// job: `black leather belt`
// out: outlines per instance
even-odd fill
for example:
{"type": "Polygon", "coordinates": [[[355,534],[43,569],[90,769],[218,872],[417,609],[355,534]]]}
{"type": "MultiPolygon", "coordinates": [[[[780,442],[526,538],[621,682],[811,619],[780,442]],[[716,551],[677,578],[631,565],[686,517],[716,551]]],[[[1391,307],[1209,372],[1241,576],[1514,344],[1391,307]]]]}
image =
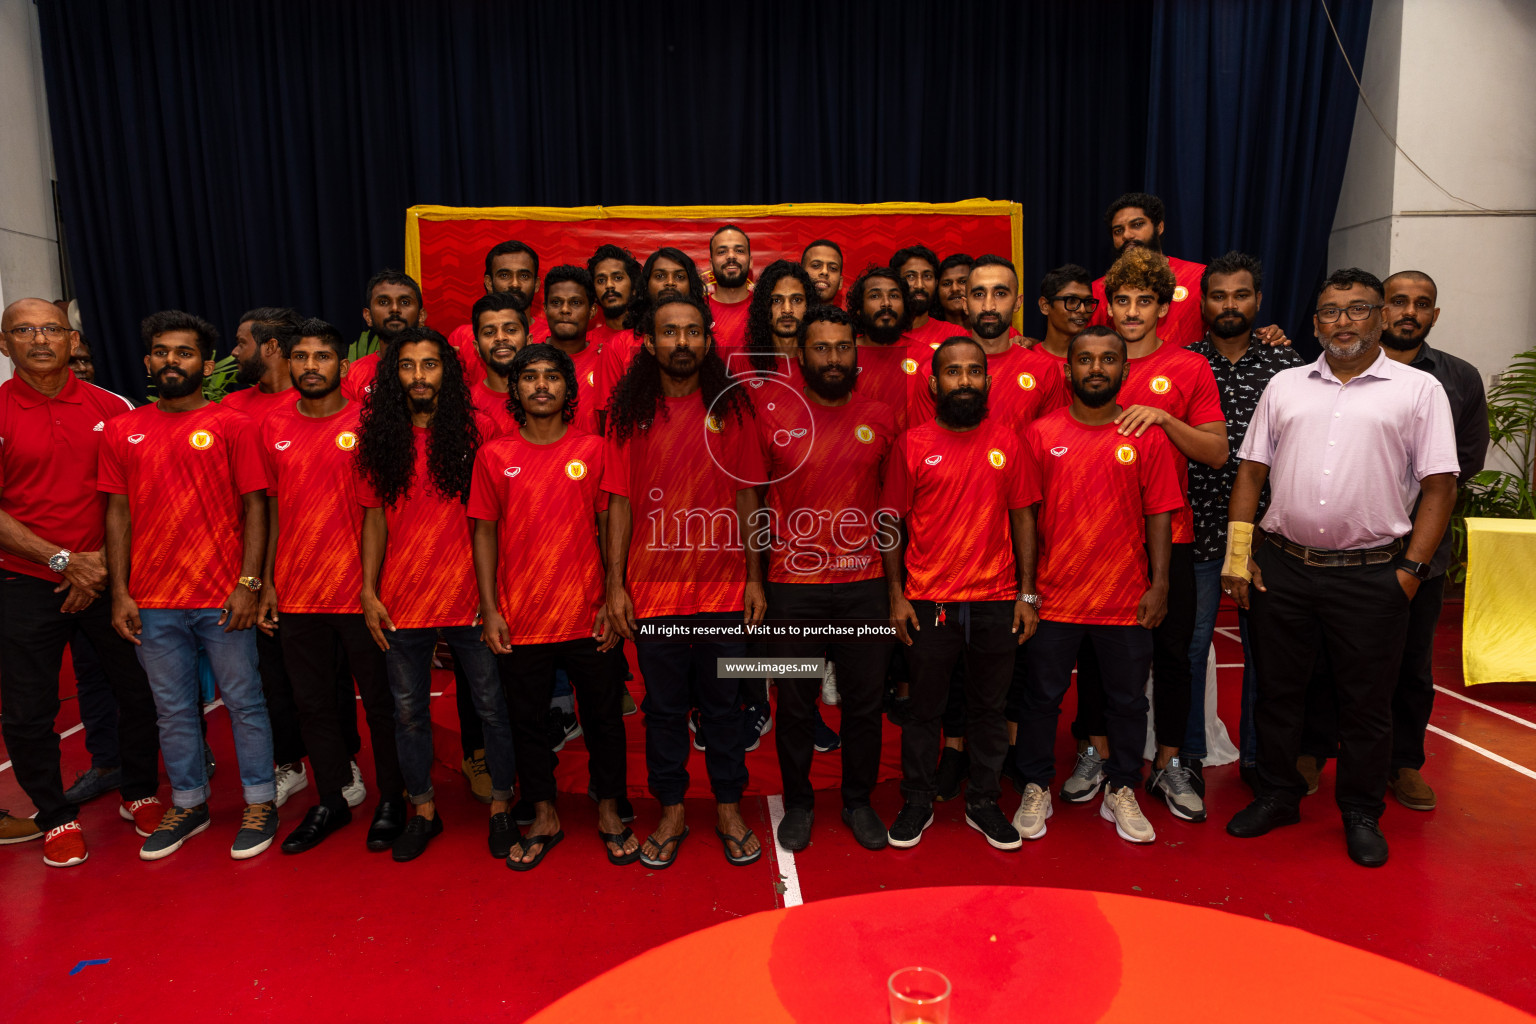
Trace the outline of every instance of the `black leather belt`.
{"type": "Polygon", "coordinates": [[[1389,563],[1404,549],[1405,541],[1399,539],[1386,546],[1370,549],[1345,551],[1313,548],[1295,544],[1273,533],[1266,533],[1264,540],[1309,566],[1320,567],[1343,567],[1389,563]]]}

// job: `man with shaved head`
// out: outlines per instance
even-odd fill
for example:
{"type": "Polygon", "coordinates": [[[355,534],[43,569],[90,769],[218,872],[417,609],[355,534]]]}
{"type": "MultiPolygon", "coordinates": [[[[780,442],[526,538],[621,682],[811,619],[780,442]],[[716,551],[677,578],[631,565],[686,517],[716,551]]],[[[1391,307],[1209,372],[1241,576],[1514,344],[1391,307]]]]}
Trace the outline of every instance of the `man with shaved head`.
{"type": "Polygon", "coordinates": [[[125,400],[79,379],[70,370],[70,355],[78,336],[59,307],[42,299],[21,299],[0,313],[0,350],[14,361],[15,375],[0,386],[0,703],[4,706],[3,737],[20,785],[38,810],[29,835],[8,836],[9,842],[45,835],[43,861],[54,868],[77,865],[89,856],[74,805],[65,799],[60,772],[60,742],[54,724],[59,708],[59,680],[63,650],[77,631],[90,638],[121,709],[118,728],[122,772],[121,815],[147,837],[164,811],[155,796],[158,783],[158,738],[155,709],[146,677],[130,646],[111,626],[105,559],[105,496],[97,491],[97,455],[107,421],[132,410],[125,400]]]}

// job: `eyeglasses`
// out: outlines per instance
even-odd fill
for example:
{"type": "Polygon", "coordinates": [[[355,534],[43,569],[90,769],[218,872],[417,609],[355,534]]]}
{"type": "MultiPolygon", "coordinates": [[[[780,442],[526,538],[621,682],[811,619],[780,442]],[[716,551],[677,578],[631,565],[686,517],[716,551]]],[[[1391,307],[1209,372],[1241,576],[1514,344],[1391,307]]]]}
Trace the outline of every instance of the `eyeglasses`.
{"type": "Polygon", "coordinates": [[[1332,323],[1337,321],[1341,314],[1347,313],[1348,319],[1352,321],[1363,321],[1375,310],[1383,308],[1381,304],[1353,304],[1345,308],[1333,307],[1324,307],[1316,309],[1315,314],[1319,322],[1332,323]]]}
{"type": "Polygon", "coordinates": [[[1057,295],[1050,297],[1049,302],[1061,302],[1066,311],[1076,311],[1081,308],[1091,313],[1096,310],[1101,301],[1096,298],[1071,295],[1057,295]]]}
{"type": "Polygon", "coordinates": [[[33,336],[39,333],[43,334],[49,342],[59,340],[69,333],[69,328],[53,325],[45,325],[41,327],[27,326],[20,326],[9,329],[8,333],[22,342],[30,341],[33,336]]]}

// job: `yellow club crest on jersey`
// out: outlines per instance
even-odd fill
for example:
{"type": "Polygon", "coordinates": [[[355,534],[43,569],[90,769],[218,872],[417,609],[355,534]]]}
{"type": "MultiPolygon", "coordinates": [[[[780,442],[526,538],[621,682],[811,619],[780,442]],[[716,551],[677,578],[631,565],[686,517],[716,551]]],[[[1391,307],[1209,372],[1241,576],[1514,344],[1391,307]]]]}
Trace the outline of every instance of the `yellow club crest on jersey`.
{"type": "Polygon", "coordinates": [[[188,438],[188,442],[194,449],[203,450],[207,449],[212,446],[214,439],[212,434],[205,430],[197,430],[190,434],[188,438]]]}
{"type": "Polygon", "coordinates": [[[1137,459],[1137,450],[1132,444],[1120,444],[1115,451],[1115,459],[1122,464],[1129,465],[1134,463],[1137,459]]]}
{"type": "Polygon", "coordinates": [[[350,451],[354,449],[358,440],[356,434],[350,431],[344,431],[335,436],[335,444],[341,450],[346,451],[350,451]]]}
{"type": "Polygon", "coordinates": [[[707,428],[710,432],[718,434],[722,432],[722,422],[716,417],[712,415],[707,417],[706,424],[707,428]]]}
{"type": "Polygon", "coordinates": [[[857,440],[866,444],[872,443],[875,438],[874,431],[867,425],[861,424],[856,427],[854,434],[857,440]]]}
{"type": "Polygon", "coordinates": [[[591,387],[594,383],[594,373],[590,370],[586,376],[586,384],[591,387]]]}
{"type": "Polygon", "coordinates": [[[1027,372],[1021,372],[1017,378],[1017,382],[1020,388],[1027,391],[1032,390],[1036,387],[1036,380],[1034,376],[1027,372]]]}
{"type": "Polygon", "coordinates": [[[1152,379],[1149,386],[1152,391],[1157,394],[1165,394],[1171,389],[1171,381],[1165,376],[1160,375],[1152,379]]]}
{"type": "Polygon", "coordinates": [[[987,457],[989,463],[996,469],[1003,469],[1006,464],[1006,458],[1003,452],[999,449],[994,448],[989,450],[987,457]]]}
{"type": "Polygon", "coordinates": [[[902,365],[903,369],[906,374],[911,375],[917,373],[918,369],[918,364],[916,360],[911,358],[904,358],[902,365]]]}
{"type": "Polygon", "coordinates": [[[565,472],[568,477],[573,480],[582,480],[587,474],[587,468],[584,462],[578,459],[574,459],[565,464],[565,472]]]}
{"type": "Polygon", "coordinates": [[[1173,302],[1183,302],[1188,296],[1189,292],[1185,286],[1180,285],[1175,288],[1173,295],[1173,302]]]}

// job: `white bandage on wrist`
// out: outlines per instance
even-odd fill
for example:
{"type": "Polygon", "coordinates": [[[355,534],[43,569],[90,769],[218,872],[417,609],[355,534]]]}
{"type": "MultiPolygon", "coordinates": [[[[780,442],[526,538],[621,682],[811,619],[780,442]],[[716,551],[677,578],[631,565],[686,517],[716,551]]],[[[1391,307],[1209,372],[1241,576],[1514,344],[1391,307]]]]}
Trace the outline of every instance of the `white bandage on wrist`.
{"type": "Polygon", "coordinates": [[[1251,550],[1254,527],[1253,523],[1232,521],[1228,523],[1226,558],[1221,574],[1248,580],[1252,579],[1248,566],[1251,550]]]}

